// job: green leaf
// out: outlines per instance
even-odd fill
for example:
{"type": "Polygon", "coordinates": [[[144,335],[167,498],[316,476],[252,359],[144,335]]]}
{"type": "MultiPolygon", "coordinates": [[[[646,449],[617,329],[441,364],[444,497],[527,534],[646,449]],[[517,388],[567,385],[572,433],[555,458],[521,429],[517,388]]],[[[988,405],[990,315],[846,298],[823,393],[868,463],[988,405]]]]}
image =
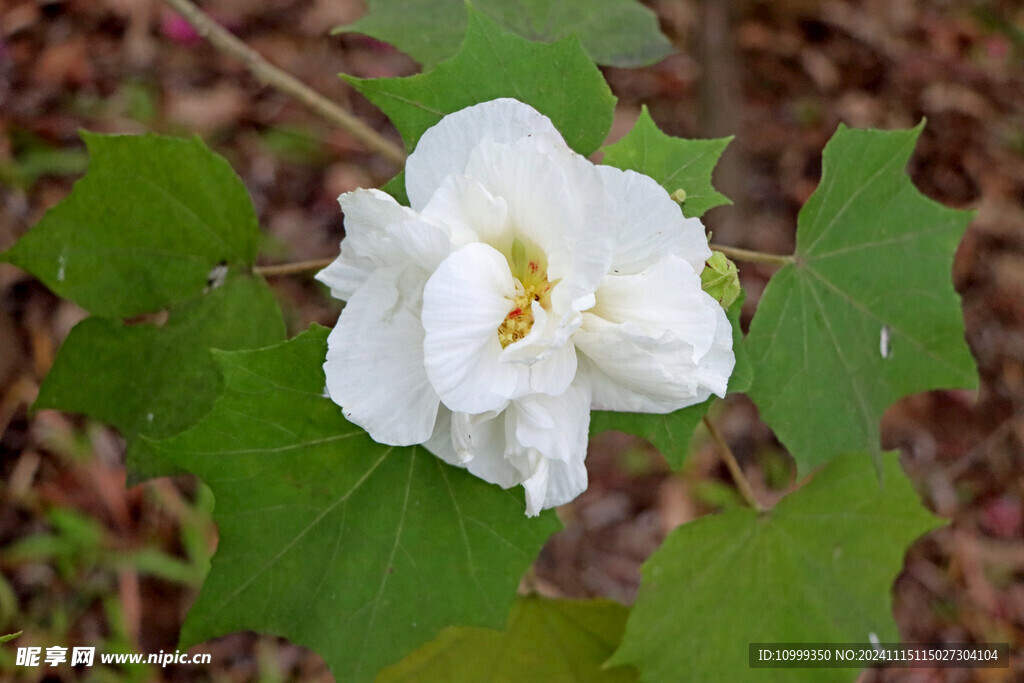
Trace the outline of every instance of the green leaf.
{"type": "MultiPolygon", "coordinates": [[[[906,546],[916,537],[942,522],[922,507],[895,454],[883,457],[884,481],[880,484],[869,458],[862,453],[836,458],[808,484],[762,515],[745,508],[697,520],[677,528],[643,566],[640,592],[628,622],[623,643],[610,662],[636,665],[644,681],[677,681],[682,670],[693,680],[837,681],[837,669],[748,669],[748,643],[867,642],[873,632],[881,642],[899,642],[892,614],[891,587],[902,566],[906,546]]],[[[849,680],[857,673],[849,669],[849,680]]]]}
{"type": "Polygon", "coordinates": [[[975,387],[978,379],[964,337],[962,314],[951,280],[952,256],[972,214],[944,207],[920,194],[903,171],[922,128],[891,132],[851,130],[841,126],[825,148],[822,182],[799,214],[795,263],[785,266],[770,280],[753,319],[747,344],[758,371],[750,392],[763,417],[794,456],[801,473],[839,453],[854,450],[879,451],[879,421],[884,410],[901,396],[934,388],[975,387]]]}
{"type": "MultiPolygon", "coordinates": [[[[575,33],[592,59],[597,63],[621,67],[645,66],[661,60],[672,52],[672,46],[659,29],[657,17],[654,13],[634,0],[603,0],[599,3],[582,0],[564,0],[554,3],[547,0],[527,0],[511,3],[501,0],[474,0],[473,6],[513,34],[535,41],[554,42],[575,33]]],[[[334,32],[359,32],[392,44],[416,59],[426,69],[453,56],[466,30],[466,0],[368,0],[368,14],[353,24],[336,28],[334,32]]]]}
{"type": "Polygon", "coordinates": [[[487,681],[580,681],[603,683],[637,681],[636,671],[629,667],[601,668],[620,641],[628,612],[622,605],[606,600],[573,601],[527,597],[516,600],[504,632],[475,627],[452,627],[445,629],[437,639],[424,646],[397,664],[384,670],[376,679],[377,683],[403,682],[452,683],[487,681]]]}
{"type": "MultiPolygon", "coordinates": [[[[712,396],[704,402],[666,414],[636,413],[605,411],[592,411],[589,431],[592,436],[608,430],[615,430],[647,439],[660,451],[674,470],[682,468],[689,454],[689,444],[695,431],[717,397],[712,396]]],[[[753,370],[745,352],[739,318],[745,296],[742,291],[727,313],[733,328],[733,343],[737,363],[729,382],[729,393],[743,392],[748,388],[753,377],[753,370]]]]}
{"type": "Polygon", "coordinates": [[[405,171],[402,170],[385,183],[380,189],[393,197],[399,203],[407,207],[410,204],[406,190],[405,183],[405,171]]]}
{"type": "Polygon", "coordinates": [[[610,130],[615,101],[606,82],[573,36],[552,45],[533,43],[509,33],[476,11],[470,10],[465,38],[457,55],[428,73],[402,78],[370,79],[343,77],[385,112],[403,136],[407,149],[412,150],[423,133],[446,115],[472,105],[502,97],[512,97],[532,106],[549,117],[571,147],[584,156],[596,150],[610,130]]]}
{"type": "Polygon", "coordinates": [[[180,435],[150,444],[161,456],[198,475],[215,494],[214,518],[219,528],[219,545],[204,586],[183,627],[184,645],[238,630],[250,629],[280,635],[321,653],[339,681],[368,680],[383,666],[394,662],[450,625],[502,626],[520,578],[558,522],[552,511],[532,520],[525,516],[522,489],[505,491],[446,464],[420,447],[398,448],[378,444],[342,417],[341,409],[324,396],[323,361],[328,330],[316,327],[287,342],[264,350],[216,353],[225,378],[225,389],[206,419],[180,435]]]}
{"type": "Polygon", "coordinates": [[[711,180],[713,171],[722,153],[732,138],[694,140],[672,137],[661,132],[644,106],[632,130],[619,141],[604,148],[603,163],[624,170],[631,170],[650,176],[671,194],[681,189],[685,192],[686,200],[681,206],[686,217],[700,217],[711,208],[731,203],[729,199],[714,189],[711,180]]]}
{"type": "Polygon", "coordinates": [[[185,140],[154,135],[112,136],[82,133],[91,157],[88,171],[65,200],[47,212],[43,219],[0,258],[31,272],[55,292],[96,314],[123,318],[163,309],[173,303],[191,299],[203,293],[218,266],[225,265],[224,280],[242,275],[255,260],[259,235],[257,220],[246,189],[226,161],[209,150],[199,139],[185,140]]]}
{"type": "Polygon", "coordinates": [[[618,431],[646,439],[660,451],[674,471],[682,468],[689,454],[689,443],[696,429],[716,398],[713,396],[704,402],[666,414],[634,413],[606,411],[593,411],[591,415],[590,432],[591,436],[610,430],[618,431]]]}
{"type": "MultiPolygon", "coordinates": [[[[142,324],[129,325],[99,317],[90,317],[76,325],[62,345],[52,369],[44,381],[34,407],[83,413],[112,425],[129,441],[139,434],[165,439],[193,424],[209,411],[224,384],[210,349],[235,350],[269,345],[284,340],[285,332],[280,310],[263,279],[236,279],[195,300],[172,309],[164,325],[142,324]]],[[[161,470],[144,466],[129,455],[129,467],[135,475],[154,476],[161,470]]]]}
{"type": "Polygon", "coordinates": [[[65,200],[59,204],[1,258],[31,271],[55,291],[101,316],[122,318],[169,308],[167,323],[127,325],[104,317],[92,317],[77,325],[61,348],[53,368],[42,387],[35,407],[80,412],[115,425],[129,442],[130,480],[169,472],[164,466],[138,461],[136,436],[167,437],[193,424],[209,410],[223,383],[209,348],[234,350],[272,344],[285,338],[281,314],[266,283],[249,275],[260,237],[256,218],[245,187],[227,163],[199,141],[155,136],[110,136],[82,133],[91,157],[88,171],[65,200]]]}

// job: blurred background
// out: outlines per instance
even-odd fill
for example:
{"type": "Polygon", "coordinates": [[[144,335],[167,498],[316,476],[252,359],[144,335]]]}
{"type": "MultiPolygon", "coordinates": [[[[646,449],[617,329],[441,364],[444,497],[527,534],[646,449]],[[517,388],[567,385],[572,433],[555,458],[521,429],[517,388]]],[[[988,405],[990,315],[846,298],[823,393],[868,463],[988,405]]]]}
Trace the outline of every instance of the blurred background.
{"type": "MultiPolygon", "coordinates": [[[[908,170],[923,193],[947,205],[978,210],[957,254],[952,278],[963,299],[967,336],[982,378],[978,392],[938,391],[911,396],[890,408],[883,421],[884,446],[901,449],[903,465],[926,504],[951,523],[914,543],[894,589],[895,615],[905,641],[1005,642],[1024,650],[1024,169],[1024,5],[1010,0],[663,0],[647,2],[679,52],[649,68],[603,70],[619,102],[611,141],[627,133],[644,102],[663,131],[685,137],[736,136],[716,173],[716,184],[736,205],[714,209],[705,218],[717,242],[779,253],[793,250],[796,213],[819,181],[822,148],[840,121],[855,127],[906,128],[929,120],[908,170]]],[[[27,411],[63,337],[86,314],[20,270],[0,263],[0,633],[25,630],[16,642],[0,647],[0,680],[331,681],[320,657],[277,638],[242,632],[195,648],[213,655],[209,666],[15,668],[13,646],[94,645],[103,652],[173,652],[182,620],[197,592],[216,541],[211,495],[190,478],[162,479],[126,490],[122,443],[115,431],[75,415],[27,411]]],[[[88,162],[77,131],[200,135],[232,164],[251,192],[266,238],[261,252],[268,263],[334,256],[343,231],[336,198],[341,192],[384,183],[396,169],[280,93],[260,85],[241,64],[217,52],[158,0],[0,0],[0,249],[6,249],[67,193],[88,162]]],[[[741,503],[710,443],[698,432],[687,467],[673,474],[648,443],[608,432],[590,443],[590,490],[560,512],[567,527],[548,542],[531,575],[531,588],[549,596],[604,596],[628,603],[636,595],[640,565],[672,527],[741,503]]],[[[335,76],[340,72],[366,77],[411,75],[418,65],[389,46],[358,35],[326,35],[366,12],[360,0],[209,0],[202,7],[267,58],[398,140],[385,117],[335,76]]],[[[748,400],[734,396],[717,407],[714,417],[765,501],[791,485],[792,465],[748,400]]],[[[292,334],[315,322],[333,325],[340,306],[306,276],[272,279],[292,334]]],[[[860,681],[1008,681],[1006,670],[866,671],[860,681]]],[[[772,268],[741,263],[746,325],[772,268]]]]}

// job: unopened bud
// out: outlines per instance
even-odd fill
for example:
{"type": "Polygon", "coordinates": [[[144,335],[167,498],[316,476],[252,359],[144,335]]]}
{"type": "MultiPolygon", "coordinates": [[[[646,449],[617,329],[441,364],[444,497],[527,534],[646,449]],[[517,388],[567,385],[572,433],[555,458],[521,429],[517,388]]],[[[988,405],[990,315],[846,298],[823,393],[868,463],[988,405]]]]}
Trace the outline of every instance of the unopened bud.
{"type": "Polygon", "coordinates": [[[707,261],[704,269],[701,274],[702,287],[704,291],[720,302],[724,309],[728,309],[739,296],[741,292],[737,266],[721,252],[715,251],[707,261]]]}

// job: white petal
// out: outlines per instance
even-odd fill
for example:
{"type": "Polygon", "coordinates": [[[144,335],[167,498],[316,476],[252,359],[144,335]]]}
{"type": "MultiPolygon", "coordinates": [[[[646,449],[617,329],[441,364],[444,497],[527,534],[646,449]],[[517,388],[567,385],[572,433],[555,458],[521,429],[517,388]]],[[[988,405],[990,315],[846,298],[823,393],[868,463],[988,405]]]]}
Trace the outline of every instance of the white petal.
{"type": "Polygon", "coordinates": [[[589,383],[582,378],[575,382],[560,396],[536,394],[514,401],[508,409],[511,418],[515,420],[515,440],[523,448],[535,449],[547,458],[565,462],[582,461],[586,458],[587,439],[590,417],[591,394],[589,383]]]}
{"type": "Polygon", "coordinates": [[[489,412],[479,415],[469,415],[465,413],[452,413],[452,438],[461,463],[473,474],[478,477],[507,489],[522,482],[522,474],[506,459],[507,441],[506,414],[489,412]]]}
{"type": "Polygon", "coordinates": [[[455,412],[478,413],[503,409],[508,399],[516,395],[520,385],[528,381],[528,369],[520,365],[500,362],[502,350],[497,334],[498,328],[512,307],[516,291],[506,258],[487,244],[474,243],[461,248],[444,260],[427,282],[423,301],[424,351],[427,375],[446,406],[455,412]]]}
{"type": "Polygon", "coordinates": [[[526,465],[532,473],[523,483],[526,497],[526,514],[531,517],[539,515],[542,510],[565,504],[573,500],[586,490],[588,481],[586,469],[582,460],[575,460],[568,463],[544,458],[535,451],[530,451],[527,456],[530,464],[526,465]]]}
{"type": "Polygon", "coordinates": [[[724,398],[727,391],[728,381],[735,367],[735,356],[733,348],[732,326],[724,310],[719,306],[717,310],[717,324],[713,343],[707,354],[700,359],[699,364],[698,380],[701,387],[718,396],[724,398]]]}
{"type": "Polygon", "coordinates": [[[439,405],[434,429],[429,439],[423,443],[424,447],[437,457],[452,465],[459,466],[463,465],[455,450],[452,433],[452,413],[443,405],[439,405]]]}
{"type": "Polygon", "coordinates": [[[350,233],[354,231],[364,235],[380,231],[391,223],[415,220],[419,217],[416,212],[398,203],[393,197],[378,189],[358,189],[344,193],[337,198],[346,219],[346,231],[350,233]],[[353,226],[347,225],[351,221],[353,226]]]}
{"type": "Polygon", "coordinates": [[[699,278],[688,263],[674,256],[669,256],[638,274],[626,276],[609,276],[598,290],[596,307],[584,314],[583,326],[573,336],[574,343],[586,357],[578,372],[588,375],[592,382],[594,409],[665,413],[702,401],[712,392],[721,394],[734,362],[730,330],[720,305],[701,289],[699,278]]]}
{"type": "Polygon", "coordinates": [[[328,340],[328,353],[324,367],[329,394],[342,408],[346,418],[365,429],[377,442],[394,445],[412,445],[426,441],[434,430],[439,400],[425,373],[423,359],[423,331],[420,321],[420,292],[423,286],[422,277],[413,269],[384,268],[376,270],[349,300],[328,340]]]}
{"type": "Polygon", "coordinates": [[[577,366],[577,358],[575,346],[569,342],[550,348],[550,353],[529,365],[529,391],[543,395],[560,395],[565,391],[576,376],[577,366]]]}
{"type": "Polygon", "coordinates": [[[577,346],[586,356],[580,360],[578,373],[589,377],[593,391],[592,405],[593,409],[635,412],[665,413],[699,402],[699,378],[697,365],[692,359],[692,346],[666,330],[658,337],[641,332],[633,323],[613,324],[588,321],[587,330],[581,330],[573,337],[577,346]]]}
{"type": "Polygon", "coordinates": [[[340,256],[315,277],[330,287],[333,296],[347,301],[377,267],[403,267],[412,264],[430,272],[451,252],[451,241],[443,230],[422,220],[416,213],[400,205],[390,196],[378,190],[359,189],[342,195],[339,200],[345,215],[346,236],[341,245],[340,256]]]}
{"type": "Polygon", "coordinates": [[[529,380],[512,399],[533,391],[554,395],[562,394],[575,377],[577,364],[575,348],[570,341],[572,333],[582,324],[582,315],[569,311],[560,321],[554,314],[550,314],[536,301],[532,303],[533,327],[525,337],[505,348],[500,358],[501,362],[520,364],[528,368],[529,380]]]}
{"type": "Polygon", "coordinates": [[[536,516],[541,510],[570,502],[587,488],[587,476],[584,462],[586,458],[591,399],[589,381],[584,377],[578,379],[561,396],[533,395],[513,402],[506,411],[510,431],[514,430],[512,447],[507,448],[509,459],[522,474],[529,516],[536,516]]]}
{"type": "Polygon", "coordinates": [[[514,234],[508,220],[508,209],[504,199],[494,196],[478,182],[471,178],[461,175],[452,175],[445,178],[422,212],[423,218],[446,229],[456,247],[479,241],[490,245],[503,253],[509,253],[514,234]]]}
{"type": "Polygon", "coordinates": [[[499,413],[492,411],[477,415],[452,413],[452,437],[459,462],[476,476],[506,488],[522,483],[525,490],[528,516],[536,516],[541,510],[569,502],[587,488],[587,476],[584,462],[586,454],[590,411],[589,384],[583,379],[576,382],[560,397],[534,396],[514,402],[505,410],[499,413]]]}
{"type": "Polygon", "coordinates": [[[526,515],[530,517],[538,516],[544,508],[547,496],[548,481],[551,461],[545,458],[537,452],[531,450],[524,453],[519,459],[521,468],[530,472],[529,476],[522,482],[524,487],[526,503],[526,515]]]}
{"type": "Polygon", "coordinates": [[[696,364],[695,371],[692,363],[688,362],[691,346],[679,340],[672,340],[671,332],[656,340],[641,334],[631,338],[625,331],[628,325],[618,327],[614,334],[598,335],[583,332],[578,336],[577,343],[586,348],[594,357],[582,357],[578,373],[590,379],[593,390],[592,409],[636,412],[667,413],[706,401],[713,394],[725,398],[729,380],[736,363],[732,343],[732,328],[724,311],[719,306],[718,324],[711,349],[696,364]]]}
{"type": "Polygon", "coordinates": [[[547,465],[546,479],[541,499],[540,487],[531,480],[524,481],[524,487],[527,491],[527,516],[533,516],[538,515],[540,510],[555,507],[569,503],[585,491],[588,485],[587,470],[582,460],[567,462],[548,460],[547,465]]]}
{"type": "Polygon", "coordinates": [[[632,322],[642,331],[658,337],[667,329],[693,346],[693,360],[700,358],[709,350],[713,341],[716,327],[716,310],[722,307],[702,289],[700,278],[687,262],[674,256],[668,256],[635,275],[607,277],[596,293],[596,302],[590,313],[613,323],[632,322]]]}
{"type": "Polygon", "coordinates": [[[613,205],[605,195],[603,182],[594,165],[565,146],[554,146],[547,141],[527,138],[511,144],[482,143],[471,151],[466,174],[479,181],[494,196],[503,198],[507,202],[509,219],[518,237],[537,246],[546,254],[549,281],[561,280],[552,291],[553,309],[559,313],[566,311],[576,299],[591,294],[607,273],[611,262],[613,244],[612,231],[613,205]]]}
{"type": "Polygon", "coordinates": [[[561,141],[561,136],[548,118],[529,106],[513,99],[504,98],[478,104],[448,115],[424,133],[406,163],[406,187],[411,206],[417,210],[422,210],[447,176],[464,173],[471,150],[483,141],[512,142],[529,135],[546,137],[561,141]]]}
{"type": "Polygon", "coordinates": [[[413,211],[400,205],[390,196],[378,190],[358,190],[342,195],[339,199],[345,215],[346,242],[350,243],[355,253],[371,260],[379,266],[404,265],[411,261],[427,270],[433,270],[451,251],[449,237],[442,229],[425,221],[413,211]]]}
{"type": "Polygon", "coordinates": [[[684,217],[678,205],[659,184],[649,177],[630,171],[624,171],[608,166],[598,166],[608,193],[616,202],[617,242],[611,268],[612,274],[634,274],[653,264],[665,256],[671,254],[686,260],[698,275],[703,269],[704,263],[712,254],[700,219],[684,217]]]}
{"type": "Polygon", "coordinates": [[[370,259],[357,256],[347,240],[343,240],[340,247],[340,256],[317,274],[315,278],[329,287],[333,297],[343,301],[348,301],[357,289],[362,286],[377,267],[370,259]]]}

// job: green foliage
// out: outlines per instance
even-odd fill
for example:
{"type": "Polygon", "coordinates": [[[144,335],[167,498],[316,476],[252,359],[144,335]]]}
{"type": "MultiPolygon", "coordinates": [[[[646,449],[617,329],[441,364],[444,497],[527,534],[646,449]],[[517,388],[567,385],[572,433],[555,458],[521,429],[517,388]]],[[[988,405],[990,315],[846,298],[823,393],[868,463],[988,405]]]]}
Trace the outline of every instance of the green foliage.
{"type": "Polygon", "coordinates": [[[575,601],[527,597],[516,600],[504,631],[475,627],[449,627],[439,637],[380,674],[376,683],[423,682],[469,683],[480,681],[579,681],[605,683],[637,681],[636,672],[630,667],[601,668],[620,641],[628,612],[624,606],[605,600],[575,601]]]}
{"type": "Polygon", "coordinates": [[[130,480],[170,472],[156,461],[143,463],[134,456],[135,436],[167,437],[194,423],[209,410],[223,383],[209,348],[232,350],[272,344],[285,338],[281,313],[264,281],[249,275],[259,239],[257,220],[243,184],[226,163],[200,141],[155,136],[106,136],[84,133],[91,157],[88,171],[64,200],[2,257],[32,272],[56,291],[100,316],[129,317],[170,308],[164,324],[130,324],[106,317],[87,318],[71,331],[41,389],[35,407],[80,412],[116,426],[130,443],[130,480]]]}
{"type": "Polygon", "coordinates": [[[610,662],[636,665],[645,681],[677,681],[681,671],[693,680],[838,681],[836,669],[748,669],[747,647],[750,642],[866,642],[872,632],[883,642],[899,641],[892,615],[890,588],[901,567],[906,546],[919,535],[941,523],[920,504],[895,455],[883,456],[884,481],[880,483],[868,457],[860,453],[836,458],[801,489],[782,500],[772,510],[761,515],[749,509],[738,509],[692,522],[676,529],[644,565],[640,593],[628,622],[622,645],[610,662]]]}
{"type": "Polygon", "coordinates": [[[40,222],[0,258],[31,272],[56,293],[75,302],[95,314],[123,318],[162,309],[203,294],[213,271],[220,265],[226,266],[225,280],[243,276],[255,259],[259,237],[257,220],[246,189],[225,160],[211,152],[199,139],[185,140],[154,135],[132,136],[108,136],[82,133],[91,158],[87,172],[67,198],[48,212],[40,222]]]}
{"type": "Polygon", "coordinates": [[[711,208],[731,203],[726,197],[714,189],[711,182],[712,172],[722,153],[732,138],[692,140],[669,136],[660,131],[644,105],[639,117],[632,130],[618,142],[604,148],[604,163],[623,170],[632,170],[652,177],[671,194],[683,189],[686,198],[682,206],[684,215],[688,217],[699,217],[711,208]]]}
{"type": "MultiPolygon", "coordinates": [[[[636,67],[655,63],[672,52],[671,43],[661,34],[655,14],[635,0],[603,0],[600,4],[582,0],[528,0],[512,3],[501,0],[475,0],[473,5],[503,28],[521,37],[536,41],[553,42],[575,34],[595,63],[622,67],[636,67]]],[[[467,28],[465,0],[369,0],[368,14],[353,24],[336,28],[334,32],[360,32],[394,45],[414,58],[427,69],[453,56],[467,28]]]]}
{"type": "MultiPolygon", "coordinates": [[[[139,433],[156,438],[171,436],[191,425],[208,412],[224,384],[209,349],[235,350],[269,345],[285,339],[281,315],[272,294],[262,279],[246,278],[235,280],[199,298],[173,309],[164,325],[143,324],[127,325],[118,321],[97,317],[88,318],[77,325],[62,345],[54,365],[43,384],[34,408],[51,408],[83,413],[117,427],[123,436],[131,441],[139,433]]],[[[152,464],[138,463],[133,450],[130,462],[134,477],[156,476],[165,470],[152,464]]]]}
{"type": "Polygon", "coordinates": [[[801,473],[843,451],[879,451],[879,421],[885,408],[904,395],[933,388],[977,386],[974,364],[965,343],[962,316],[950,276],[953,254],[972,214],[946,208],[920,194],[903,171],[921,129],[888,132],[851,130],[841,126],[824,150],[822,182],[799,214],[795,262],[784,267],[770,280],[757,309],[747,342],[758,373],[749,393],[758,404],[762,416],[794,456],[801,473]]]}
{"type": "Polygon", "coordinates": [[[570,146],[583,155],[591,153],[602,143],[611,126],[615,100],[601,74],[574,38],[568,38],[552,45],[533,43],[507,32],[478,12],[470,10],[465,38],[457,55],[428,73],[403,78],[361,79],[345,76],[348,81],[386,113],[401,133],[407,148],[412,151],[424,131],[435,124],[445,115],[475,104],[502,97],[513,97],[533,107],[550,118],[570,146]]]}
{"type": "MultiPolygon", "coordinates": [[[[689,453],[689,444],[694,432],[717,397],[712,396],[702,403],[667,414],[633,413],[606,411],[595,411],[591,412],[590,436],[609,430],[614,430],[646,438],[660,451],[674,470],[682,468],[689,453]]],[[[736,367],[729,381],[729,393],[736,393],[746,391],[753,378],[753,369],[744,350],[739,318],[745,296],[741,289],[739,297],[734,302],[728,312],[733,331],[733,342],[736,353],[736,367]]]]}
{"type": "Polygon", "coordinates": [[[201,477],[217,497],[214,515],[221,536],[211,571],[182,631],[185,645],[237,630],[252,629],[285,636],[322,654],[340,681],[365,680],[451,624],[497,626],[504,624],[520,576],[558,524],[551,511],[536,519],[525,518],[521,491],[503,491],[441,461],[421,448],[397,448],[378,444],[343,418],[340,409],[323,395],[324,379],[320,366],[326,353],[327,329],[314,328],[288,342],[259,351],[217,352],[226,387],[206,419],[186,432],[151,445],[159,454],[201,477]]]}
{"type": "Polygon", "coordinates": [[[705,402],[666,414],[651,414],[605,411],[595,411],[591,412],[590,436],[609,430],[613,430],[641,437],[651,442],[665,458],[674,471],[680,469],[684,464],[689,454],[689,443],[697,427],[708,411],[715,397],[711,397],[705,402]]]}

